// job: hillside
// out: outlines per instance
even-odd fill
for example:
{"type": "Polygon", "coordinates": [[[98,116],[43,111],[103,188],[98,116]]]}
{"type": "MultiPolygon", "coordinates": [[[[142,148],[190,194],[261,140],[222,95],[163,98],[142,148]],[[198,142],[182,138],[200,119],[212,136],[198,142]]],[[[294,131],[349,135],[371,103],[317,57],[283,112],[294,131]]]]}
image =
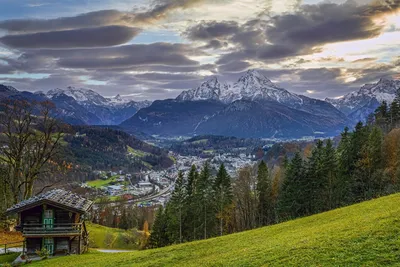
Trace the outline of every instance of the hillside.
{"type": "Polygon", "coordinates": [[[81,168],[89,168],[103,170],[108,170],[114,168],[119,168],[123,167],[133,171],[145,168],[153,168],[157,169],[166,168],[172,165],[173,161],[168,156],[168,151],[162,149],[146,143],[122,131],[113,129],[93,126],[71,126],[70,132],[65,134],[63,150],[61,154],[62,158],[67,162],[81,165],[81,168]],[[141,157],[134,157],[134,155],[130,155],[130,148],[141,152],[141,157]]]}
{"type": "Polygon", "coordinates": [[[398,216],[400,212],[400,193],[320,214],[254,230],[217,238],[158,249],[119,254],[101,254],[97,253],[59,258],[34,263],[30,266],[61,266],[65,267],[81,265],[89,267],[100,266],[232,266],[359,266],[397,265],[399,261],[400,255],[399,245],[400,221],[398,216]]]}

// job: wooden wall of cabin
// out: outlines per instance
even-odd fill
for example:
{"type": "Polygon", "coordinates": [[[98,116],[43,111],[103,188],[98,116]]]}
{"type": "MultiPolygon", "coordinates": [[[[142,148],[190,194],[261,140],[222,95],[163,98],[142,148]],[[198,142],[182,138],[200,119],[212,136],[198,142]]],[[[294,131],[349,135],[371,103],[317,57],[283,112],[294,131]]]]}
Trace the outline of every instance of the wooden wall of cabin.
{"type": "Polygon", "coordinates": [[[62,224],[75,223],[79,223],[80,218],[80,214],[71,212],[70,211],[53,206],[49,205],[40,205],[27,210],[21,212],[20,219],[22,224],[43,224],[43,212],[44,208],[53,210],[54,224],[62,224]]]}
{"type": "Polygon", "coordinates": [[[22,211],[20,217],[21,215],[21,224],[41,224],[42,222],[42,216],[43,210],[42,206],[37,206],[30,209],[22,211]]]}
{"type": "Polygon", "coordinates": [[[37,249],[38,250],[41,250],[42,246],[42,239],[41,237],[39,238],[26,238],[26,251],[28,255],[31,255],[36,254],[37,249]]]}

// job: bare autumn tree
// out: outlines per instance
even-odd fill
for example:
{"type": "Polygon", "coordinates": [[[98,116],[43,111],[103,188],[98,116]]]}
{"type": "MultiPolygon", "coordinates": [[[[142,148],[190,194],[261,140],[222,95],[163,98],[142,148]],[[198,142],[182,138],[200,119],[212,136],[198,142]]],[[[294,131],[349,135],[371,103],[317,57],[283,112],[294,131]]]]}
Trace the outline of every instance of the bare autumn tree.
{"type": "Polygon", "coordinates": [[[238,176],[236,180],[234,185],[233,190],[235,205],[235,213],[236,231],[242,231],[252,229],[256,227],[257,225],[256,215],[257,207],[256,195],[254,190],[256,185],[256,180],[251,167],[247,166],[239,170],[238,176]]]}
{"type": "Polygon", "coordinates": [[[55,112],[55,108],[54,104],[48,101],[31,103],[23,100],[13,100],[2,104],[0,116],[1,137],[0,142],[0,162],[6,170],[6,175],[2,176],[4,180],[4,184],[10,189],[13,201],[15,203],[32,196],[34,184],[41,175],[48,174],[54,171],[55,162],[53,160],[59,150],[60,142],[63,136],[62,126],[54,116],[55,112]]]}

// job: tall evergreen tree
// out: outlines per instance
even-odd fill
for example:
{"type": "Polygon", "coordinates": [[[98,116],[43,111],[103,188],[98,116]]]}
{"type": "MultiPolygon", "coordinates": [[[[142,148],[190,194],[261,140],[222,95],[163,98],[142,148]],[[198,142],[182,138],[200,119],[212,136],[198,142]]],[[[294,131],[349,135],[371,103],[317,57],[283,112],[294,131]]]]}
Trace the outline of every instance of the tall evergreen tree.
{"type": "Polygon", "coordinates": [[[283,220],[305,215],[307,208],[303,205],[304,197],[304,188],[308,185],[302,184],[305,174],[303,161],[298,151],[294,157],[289,164],[287,168],[285,178],[283,182],[281,195],[279,201],[279,216],[283,220]]]}
{"type": "Polygon", "coordinates": [[[162,206],[160,206],[157,211],[155,220],[152,229],[150,237],[150,242],[149,247],[154,248],[163,247],[169,245],[170,243],[168,238],[167,225],[168,224],[166,214],[162,206]]]}
{"type": "Polygon", "coordinates": [[[186,199],[186,190],[184,178],[183,173],[182,171],[179,171],[178,176],[175,183],[175,186],[174,190],[172,194],[171,201],[168,203],[171,205],[172,213],[170,216],[173,216],[177,222],[179,226],[179,243],[182,243],[183,223],[183,217],[184,207],[186,199]]]}
{"type": "Polygon", "coordinates": [[[257,179],[256,190],[258,202],[258,220],[259,226],[263,226],[268,224],[269,222],[269,213],[270,202],[269,198],[270,194],[270,185],[268,172],[268,168],[265,162],[262,160],[258,167],[257,179]]]}
{"type": "Polygon", "coordinates": [[[201,224],[203,229],[203,238],[205,239],[208,237],[212,227],[212,215],[211,215],[213,211],[212,206],[212,195],[213,197],[212,187],[213,183],[212,182],[209,162],[207,161],[203,166],[199,176],[198,182],[196,186],[196,202],[201,220],[201,224]]]}
{"type": "Polygon", "coordinates": [[[306,172],[302,181],[301,182],[304,188],[303,197],[304,201],[303,205],[305,209],[305,214],[312,214],[324,210],[322,209],[324,199],[320,198],[324,193],[326,189],[326,184],[324,180],[325,173],[323,167],[323,143],[321,140],[317,140],[316,146],[312,150],[311,155],[305,165],[306,167],[306,172]]]}
{"type": "Polygon", "coordinates": [[[217,210],[217,216],[219,219],[219,232],[222,237],[224,230],[224,219],[230,214],[228,210],[232,208],[232,200],[233,196],[232,193],[231,178],[228,174],[225,168],[224,164],[221,164],[214,182],[215,203],[217,210]]]}
{"type": "Polygon", "coordinates": [[[198,214],[196,214],[198,207],[196,202],[197,196],[196,198],[196,193],[199,180],[199,174],[195,165],[192,166],[187,178],[186,189],[186,203],[184,209],[185,209],[184,213],[185,217],[184,218],[184,226],[185,226],[183,230],[185,239],[189,241],[196,239],[196,235],[197,221],[193,218],[197,218],[198,214]]]}
{"type": "Polygon", "coordinates": [[[338,169],[337,155],[331,139],[327,139],[323,155],[323,172],[325,177],[324,181],[327,183],[326,187],[326,191],[323,197],[325,200],[325,204],[322,210],[329,210],[337,207],[339,197],[340,197],[338,189],[339,188],[338,183],[337,175],[338,169]]]}

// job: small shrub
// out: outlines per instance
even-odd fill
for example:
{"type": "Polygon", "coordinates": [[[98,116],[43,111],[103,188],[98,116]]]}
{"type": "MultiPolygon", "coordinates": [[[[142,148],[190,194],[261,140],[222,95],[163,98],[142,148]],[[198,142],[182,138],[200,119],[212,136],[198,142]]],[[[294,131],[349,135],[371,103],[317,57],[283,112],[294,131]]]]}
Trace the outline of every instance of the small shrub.
{"type": "Polygon", "coordinates": [[[36,250],[35,253],[42,259],[46,259],[50,256],[50,252],[44,247],[40,250],[36,250]]]}

